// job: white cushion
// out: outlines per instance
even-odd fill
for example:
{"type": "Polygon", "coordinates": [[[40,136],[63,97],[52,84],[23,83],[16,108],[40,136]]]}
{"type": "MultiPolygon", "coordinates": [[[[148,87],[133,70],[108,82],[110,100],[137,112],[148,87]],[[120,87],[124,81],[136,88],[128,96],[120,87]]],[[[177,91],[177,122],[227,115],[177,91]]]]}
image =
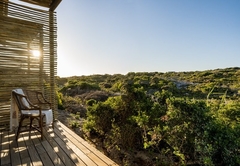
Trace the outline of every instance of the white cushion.
{"type": "MultiPolygon", "coordinates": [[[[42,110],[42,114],[45,115],[44,119],[46,123],[46,125],[50,125],[53,121],[53,114],[52,109],[48,109],[50,110],[42,110]]],[[[32,111],[26,110],[21,110],[21,113],[24,114],[29,115],[31,114],[37,116],[39,115],[39,110],[30,110],[32,111]]]]}

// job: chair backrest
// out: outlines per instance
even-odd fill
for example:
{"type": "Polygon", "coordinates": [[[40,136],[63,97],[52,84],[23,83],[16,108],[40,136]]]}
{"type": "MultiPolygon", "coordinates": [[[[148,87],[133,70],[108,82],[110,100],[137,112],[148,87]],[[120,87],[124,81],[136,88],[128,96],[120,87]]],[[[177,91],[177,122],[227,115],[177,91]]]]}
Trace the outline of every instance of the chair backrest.
{"type": "Polygon", "coordinates": [[[30,101],[31,103],[35,104],[39,104],[39,92],[37,91],[29,90],[25,90],[24,92],[30,101]]]}
{"type": "Polygon", "coordinates": [[[28,99],[23,92],[22,89],[16,89],[12,91],[12,96],[16,103],[20,111],[21,110],[26,110],[31,109],[31,105],[32,105],[28,99]]]}
{"type": "Polygon", "coordinates": [[[46,109],[50,109],[51,107],[51,103],[45,98],[43,93],[39,91],[33,90],[24,90],[24,92],[28,98],[29,100],[32,104],[41,106],[41,108],[46,109]]]}

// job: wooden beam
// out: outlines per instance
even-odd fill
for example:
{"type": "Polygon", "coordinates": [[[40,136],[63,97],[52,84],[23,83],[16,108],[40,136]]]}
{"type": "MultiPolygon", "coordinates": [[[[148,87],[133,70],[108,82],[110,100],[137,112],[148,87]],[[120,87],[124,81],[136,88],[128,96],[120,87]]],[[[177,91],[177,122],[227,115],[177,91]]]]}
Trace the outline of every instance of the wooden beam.
{"type": "Polygon", "coordinates": [[[50,6],[52,2],[52,0],[19,0],[21,1],[32,4],[44,7],[50,8],[50,6]]]}
{"type": "Polygon", "coordinates": [[[54,11],[60,3],[62,0],[53,0],[50,6],[50,10],[49,8],[50,11],[54,11]]]}
{"type": "Polygon", "coordinates": [[[49,11],[54,11],[60,3],[62,0],[19,0],[21,1],[36,5],[49,8],[49,11]]]}

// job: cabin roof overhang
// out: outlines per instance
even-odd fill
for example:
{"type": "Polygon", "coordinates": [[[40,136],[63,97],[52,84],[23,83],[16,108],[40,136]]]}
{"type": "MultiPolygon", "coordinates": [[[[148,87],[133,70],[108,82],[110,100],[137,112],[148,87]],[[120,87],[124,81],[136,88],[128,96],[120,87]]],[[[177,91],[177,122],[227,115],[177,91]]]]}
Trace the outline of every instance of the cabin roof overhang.
{"type": "Polygon", "coordinates": [[[20,1],[36,5],[43,7],[49,8],[49,11],[54,11],[60,3],[62,0],[20,0],[20,1]]]}

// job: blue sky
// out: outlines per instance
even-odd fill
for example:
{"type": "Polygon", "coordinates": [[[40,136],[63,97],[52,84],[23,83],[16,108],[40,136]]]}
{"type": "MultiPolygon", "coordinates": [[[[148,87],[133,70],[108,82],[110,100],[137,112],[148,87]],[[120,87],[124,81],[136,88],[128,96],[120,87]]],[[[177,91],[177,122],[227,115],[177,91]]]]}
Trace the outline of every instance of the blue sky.
{"type": "Polygon", "coordinates": [[[211,69],[233,67],[239,67],[240,59],[240,0],[63,0],[57,9],[58,35],[58,70],[57,75],[62,77],[69,76],[75,76],[98,74],[126,74],[129,72],[157,72],[180,71],[199,71],[211,69]]]}

